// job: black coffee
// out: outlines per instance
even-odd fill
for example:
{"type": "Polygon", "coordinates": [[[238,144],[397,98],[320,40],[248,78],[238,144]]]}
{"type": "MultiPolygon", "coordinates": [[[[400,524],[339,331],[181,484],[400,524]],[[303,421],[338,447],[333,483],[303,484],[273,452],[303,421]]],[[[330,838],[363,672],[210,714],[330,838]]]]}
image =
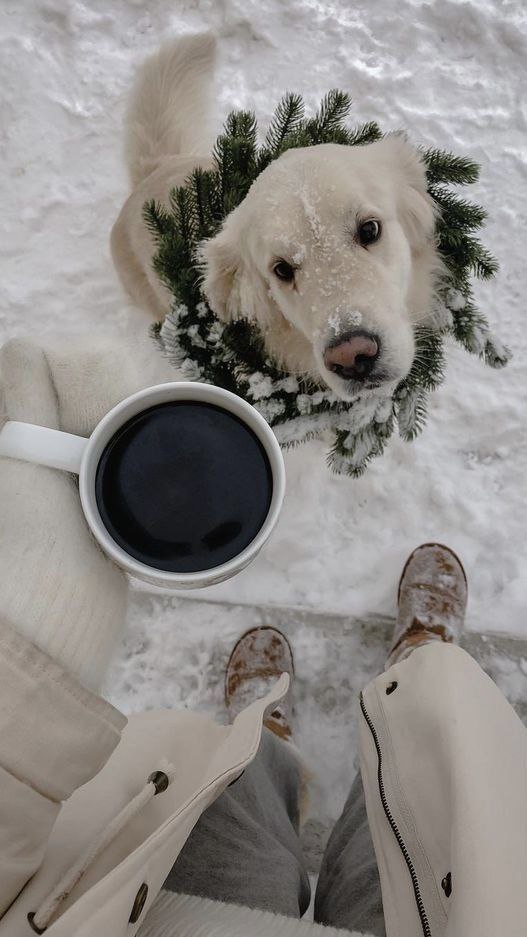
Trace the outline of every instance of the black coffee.
{"type": "Polygon", "coordinates": [[[219,407],[201,402],[176,401],[155,406],[131,418],[115,435],[105,448],[98,465],[95,486],[97,504],[103,523],[114,540],[131,556],[153,568],[180,573],[198,572],[221,565],[241,553],[258,534],[268,514],[272,495],[272,474],[267,454],[255,434],[238,418],[219,407]]]}

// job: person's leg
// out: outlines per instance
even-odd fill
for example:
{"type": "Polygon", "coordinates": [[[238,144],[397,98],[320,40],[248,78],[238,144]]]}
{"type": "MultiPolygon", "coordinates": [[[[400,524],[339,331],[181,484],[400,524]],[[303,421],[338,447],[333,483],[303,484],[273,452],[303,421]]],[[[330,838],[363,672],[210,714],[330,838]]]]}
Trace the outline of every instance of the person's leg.
{"type": "MultiPolygon", "coordinates": [[[[241,777],[202,815],[179,856],[163,888],[169,890],[234,903],[296,917],[301,916],[310,904],[310,888],[298,837],[301,767],[293,748],[286,740],[290,735],[291,702],[290,697],[267,718],[258,755],[241,777]]],[[[226,700],[230,715],[234,717],[284,671],[293,672],[291,651],[285,638],[274,629],[262,628],[248,633],[236,645],[228,666],[226,686],[226,700]]]]}
{"type": "Polygon", "coordinates": [[[315,921],[328,925],[371,934],[377,937],[385,937],[385,929],[379,875],[366,812],[364,793],[360,772],[355,778],[341,816],[337,821],[328,842],[323,859],[316,892],[314,917],[315,921]]]}
{"type": "MultiPolygon", "coordinates": [[[[367,932],[380,937],[384,937],[385,931],[379,875],[367,817],[362,781],[359,774],[353,783],[349,797],[330,837],[323,860],[315,900],[315,921],[332,926],[367,932]]],[[[387,663],[387,668],[399,660],[405,659],[415,648],[434,641],[459,643],[463,625],[467,596],[466,576],[458,558],[446,547],[436,544],[426,544],[414,550],[404,567],[399,586],[397,622],[387,663]]]]}

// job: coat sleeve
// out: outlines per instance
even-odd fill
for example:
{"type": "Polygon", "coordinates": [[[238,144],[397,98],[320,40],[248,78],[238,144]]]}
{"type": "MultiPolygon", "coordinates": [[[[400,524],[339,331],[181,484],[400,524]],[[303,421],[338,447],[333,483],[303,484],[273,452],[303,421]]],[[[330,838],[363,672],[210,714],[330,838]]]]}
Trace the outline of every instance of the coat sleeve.
{"type": "Polygon", "coordinates": [[[100,770],[118,743],[126,719],[109,704],[86,689],[59,665],[6,623],[0,620],[0,917],[41,864],[48,838],[63,801],[100,770]]]}
{"type": "MultiPolygon", "coordinates": [[[[0,916],[39,867],[61,803],[100,770],[119,740],[124,718],[96,695],[114,647],[124,625],[127,591],[126,577],[109,562],[90,535],[81,508],[76,481],[69,474],[9,458],[0,458],[0,916]]],[[[34,342],[18,339],[7,343],[0,351],[0,430],[5,419],[20,420],[87,436],[108,409],[136,388],[145,379],[135,357],[122,354],[122,363],[117,367],[117,351],[111,342],[69,342],[44,348],[34,342]]]]}

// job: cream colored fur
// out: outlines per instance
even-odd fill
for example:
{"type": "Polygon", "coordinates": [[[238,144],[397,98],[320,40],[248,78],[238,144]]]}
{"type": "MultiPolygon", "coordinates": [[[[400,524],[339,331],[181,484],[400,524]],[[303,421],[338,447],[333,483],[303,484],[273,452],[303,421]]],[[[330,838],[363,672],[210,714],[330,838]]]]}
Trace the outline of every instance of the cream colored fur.
{"type": "Polygon", "coordinates": [[[163,318],[170,305],[170,295],[152,268],[154,244],[143,218],[143,207],[151,199],[167,204],[171,189],[182,184],[195,166],[209,167],[213,134],[207,129],[208,97],[215,58],[215,41],[208,33],[182,39],[166,45],[142,66],[132,93],[125,124],[125,154],[133,191],[126,202],[112,231],[111,240],[112,256],[123,286],[135,303],[157,319],[163,318]]]}
{"type": "MultiPolygon", "coordinates": [[[[379,388],[368,392],[384,394],[406,376],[414,356],[414,325],[433,322],[434,288],[442,269],[435,242],[435,208],[426,188],[425,170],[419,154],[401,135],[390,135],[373,144],[353,147],[330,144],[290,150],[272,163],[257,179],[243,202],[227,218],[219,233],[201,246],[204,290],[213,311],[224,320],[245,316],[254,319],[262,329],[269,352],[289,371],[321,379],[343,399],[351,399],[364,390],[325,369],[324,350],[355,327],[374,334],[380,339],[379,388]],[[371,217],[381,222],[382,236],[366,249],[358,240],[358,225],[371,217]],[[272,268],[281,259],[296,267],[294,284],[279,280],[272,268]]],[[[210,156],[198,156],[204,135],[193,136],[196,125],[194,111],[202,106],[214,58],[214,43],[208,35],[167,45],[142,68],[128,116],[128,160],[134,189],[112,231],[112,252],[122,283],[135,301],[158,319],[168,311],[171,297],[152,269],[153,243],[142,217],[143,204],[151,198],[166,203],[171,189],[182,183],[194,165],[210,166],[210,156]]],[[[210,143],[202,151],[210,154],[210,143]]]]}

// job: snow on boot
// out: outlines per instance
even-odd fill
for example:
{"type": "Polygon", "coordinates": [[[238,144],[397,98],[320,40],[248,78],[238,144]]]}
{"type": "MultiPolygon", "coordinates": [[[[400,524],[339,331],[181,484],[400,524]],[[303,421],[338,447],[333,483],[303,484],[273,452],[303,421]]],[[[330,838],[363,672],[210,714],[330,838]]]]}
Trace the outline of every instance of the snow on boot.
{"type": "Polygon", "coordinates": [[[285,698],[277,704],[264,720],[265,726],[282,739],[290,739],[292,732],[292,688],[294,669],[292,650],[285,636],[279,631],[269,626],[262,626],[251,629],[239,639],[232,652],[227,666],[225,685],[225,702],[231,721],[250,704],[267,693],[282,673],[287,672],[291,678],[290,688],[285,698]]]}
{"type": "Polygon", "coordinates": [[[455,553],[443,544],[429,543],[416,548],[407,560],[400,579],[398,595],[398,613],[392,646],[385,669],[409,656],[415,647],[435,641],[459,644],[463,627],[467,600],[467,582],[464,568],[455,553]]]}

